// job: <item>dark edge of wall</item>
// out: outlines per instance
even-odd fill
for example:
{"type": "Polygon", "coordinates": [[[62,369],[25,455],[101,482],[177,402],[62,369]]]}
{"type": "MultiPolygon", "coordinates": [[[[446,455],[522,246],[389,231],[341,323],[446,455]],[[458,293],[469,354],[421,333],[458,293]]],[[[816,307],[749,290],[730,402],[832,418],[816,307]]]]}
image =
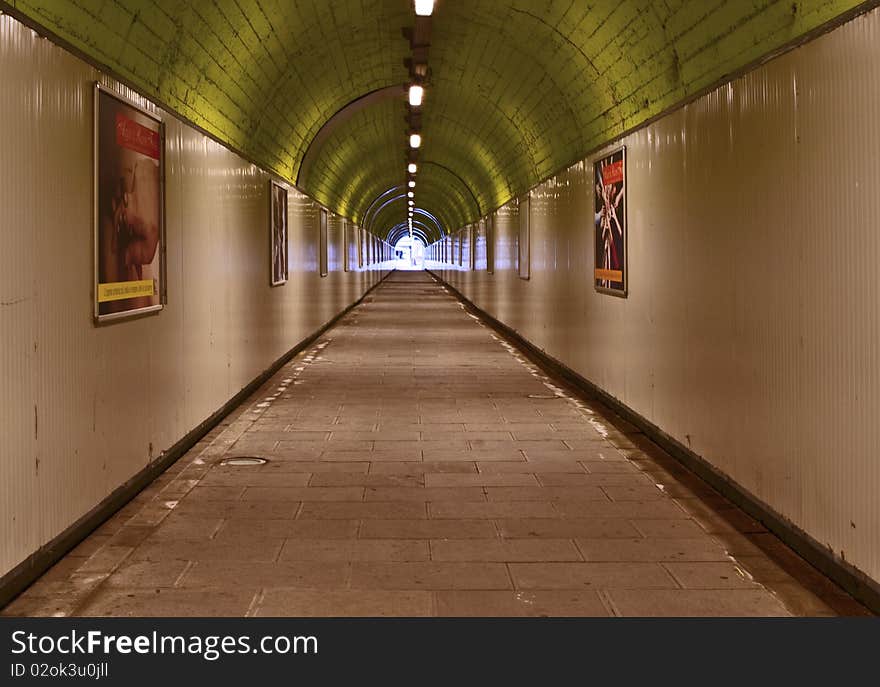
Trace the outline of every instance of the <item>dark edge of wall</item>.
{"type": "Polygon", "coordinates": [[[821,544],[811,536],[715,467],[705,458],[695,453],[619,400],[530,342],[519,333],[483,310],[434,272],[426,269],[427,273],[450,291],[475,315],[523,352],[529,359],[551,375],[565,381],[569,387],[588,400],[598,400],[629,424],[634,425],[640,432],[727,499],[765,527],[812,566],[874,612],[880,614],[880,585],[864,573],[836,555],[830,548],[821,544]]]}
{"type": "Polygon", "coordinates": [[[233,412],[295,356],[307,348],[353,309],[362,303],[372,291],[382,283],[394,270],[389,271],[368,289],[359,299],[352,303],[313,333],[285,353],[211,415],[163,453],[159,457],[112,492],[102,501],[58,535],[0,578],[0,610],[21,593],[59,560],[132,500],[161,474],[183,456],[226,417],[233,412]]]}

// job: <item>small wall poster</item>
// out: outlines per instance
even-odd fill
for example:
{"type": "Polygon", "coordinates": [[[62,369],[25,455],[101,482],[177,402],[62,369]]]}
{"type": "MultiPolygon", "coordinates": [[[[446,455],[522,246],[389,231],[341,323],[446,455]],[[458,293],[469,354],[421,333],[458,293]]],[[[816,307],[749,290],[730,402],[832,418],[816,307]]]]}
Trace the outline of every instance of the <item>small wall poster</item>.
{"type": "Polygon", "coordinates": [[[271,245],[271,285],[277,286],[285,283],[288,279],[288,216],[287,189],[274,181],[270,181],[270,217],[271,225],[270,229],[271,245]]]}
{"type": "Polygon", "coordinates": [[[622,147],[594,163],[595,260],[594,267],[594,283],[596,290],[603,292],[625,297],[627,293],[627,254],[626,187],[626,149],[622,147]]]}
{"type": "Polygon", "coordinates": [[[162,119],[96,83],[95,94],[95,300],[94,315],[99,322],[161,309],[163,305],[164,283],[164,133],[162,119]]]}

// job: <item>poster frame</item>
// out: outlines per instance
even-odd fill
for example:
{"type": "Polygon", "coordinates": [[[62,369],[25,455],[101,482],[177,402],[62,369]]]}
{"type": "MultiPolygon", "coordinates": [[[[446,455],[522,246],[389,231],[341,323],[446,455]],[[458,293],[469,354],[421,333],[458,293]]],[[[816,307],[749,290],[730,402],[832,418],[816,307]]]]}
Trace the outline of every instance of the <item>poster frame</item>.
{"type": "Polygon", "coordinates": [[[318,228],[319,238],[318,243],[319,253],[318,257],[319,263],[319,272],[321,277],[326,277],[329,273],[329,264],[328,227],[329,218],[327,209],[320,207],[318,215],[318,228]]]}
{"type": "Polygon", "coordinates": [[[140,104],[119,92],[95,81],[93,92],[93,156],[92,164],[93,258],[93,319],[96,324],[100,324],[132,318],[163,310],[167,302],[166,231],[165,156],[165,123],[161,116],[148,110],[140,104]],[[159,242],[158,250],[159,264],[158,304],[117,312],[101,314],[99,301],[100,225],[101,220],[99,203],[100,187],[100,104],[102,95],[106,95],[131,108],[158,124],[159,146],[159,242]]]}
{"type": "Polygon", "coordinates": [[[518,213],[517,264],[518,275],[520,279],[526,280],[530,280],[530,255],[531,251],[530,220],[531,200],[529,191],[518,200],[518,213]]]}
{"type": "Polygon", "coordinates": [[[269,238],[270,248],[269,252],[270,264],[270,285],[274,287],[280,286],[288,282],[289,276],[289,240],[288,193],[287,187],[271,178],[269,181],[269,238]],[[285,240],[284,243],[284,266],[285,266],[283,279],[279,280],[275,279],[273,255],[274,243],[275,235],[274,217],[275,189],[283,190],[283,209],[285,240]]]}
{"type": "Polygon", "coordinates": [[[607,151],[601,156],[593,160],[592,167],[592,181],[591,192],[593,212],[593,259],[594,263],[593,282],[594,288],[597,292],[622,298],[627,298],[629,285],[628,278],[628,177],[626,146],[621,145],[607,151]],[[602,280],[596,277],[598,248],[600,239],[599,229],[595,223],[598,179],[600,166],[620,153],[623,169],[623,178],[621,192],[623,207],[622,217],[620,223],[622,231],[622,249],[623,255],[621,261],[623,275],[622,288],[615,288],[601,285],[602,280]]]}
{"type": "Polygon", "coordinates": [[[351,248],[350,235],[351,231],[348,219],[343,217],[342,219],[343,251],[343,271],[347,273],[351,268],[351,248]]]}
{"type": "Polygon", "coordinates": [[[489,275],[494,275],[495,271],[495,213],[489,213],[483,221],[485,230],[486,244],[486,270],[489,275]]]}

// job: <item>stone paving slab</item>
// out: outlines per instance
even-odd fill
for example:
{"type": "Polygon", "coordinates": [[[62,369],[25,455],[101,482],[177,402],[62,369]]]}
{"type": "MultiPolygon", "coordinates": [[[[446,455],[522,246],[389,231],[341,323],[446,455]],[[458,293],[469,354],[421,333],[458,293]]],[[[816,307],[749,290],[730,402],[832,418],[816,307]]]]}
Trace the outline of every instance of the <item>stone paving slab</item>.
{"type": "Polygon", "coordinates": [[[599,402],[572,395],[471,314],[442,287],[422,273],[395,273],[317,342],[294,359],[172,467],[2,611],[4,615],[157,616],[685,616],[867,615],[864,609],[775,538],[599,402]],[[260,466],[232,467],[222,462],[237,455],[258,455],[270,461],[260,466]]]}

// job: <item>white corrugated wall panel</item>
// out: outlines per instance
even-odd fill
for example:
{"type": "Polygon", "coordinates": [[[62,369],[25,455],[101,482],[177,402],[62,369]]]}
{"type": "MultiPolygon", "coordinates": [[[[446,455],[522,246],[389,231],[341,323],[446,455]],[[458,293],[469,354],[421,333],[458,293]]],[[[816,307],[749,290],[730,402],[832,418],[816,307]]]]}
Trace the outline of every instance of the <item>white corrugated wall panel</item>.
{"type": "Polygon", "coordinates": [[[138,97],[4,14],[0,20],[0,306],[0,576],[65,529],[214,412],[289,349],[331,319],[383,276],[383,265],[344,274],[338,264],[326,279],[317,274],[317,205],[293,188],[289,190],[290,279],[284,287],[269,287],[268,174],[181,122],[166,115],[166,225],[168,305],[161,313],[97,327],[92,324],[92,162],[93,84],[97,79],[134,99],[138,97]]]}
{"type": "MultiPolygon", "coordinates": [[[[428,264],[485,310],[676,438],[852,565],[880,582],[880,201],[880,11],[874,10],[718,89],[623,139],[627,147],[630,293],[625,300],[593,291],[592,158],[558,174],[531,191],[531,280],[517,279],[514,263],[496,262],[496,274],[464,273],[435,262],[428,264]]],[[[514,244],[515,224],[499,220],[495,248],[514,244]]]]}

